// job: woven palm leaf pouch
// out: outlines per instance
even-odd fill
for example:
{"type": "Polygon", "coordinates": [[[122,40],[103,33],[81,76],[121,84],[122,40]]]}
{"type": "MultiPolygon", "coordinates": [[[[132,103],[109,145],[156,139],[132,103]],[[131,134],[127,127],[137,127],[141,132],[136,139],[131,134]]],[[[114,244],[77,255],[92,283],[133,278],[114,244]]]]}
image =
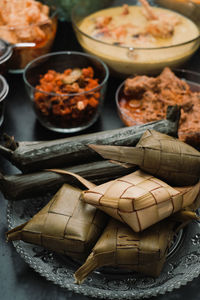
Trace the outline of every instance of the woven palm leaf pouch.
{"type": "Polygon", "coordinates": [[[80,260],[85,259],[91,250],[105,227],[108,219],[106,215],[92,206],[80,201],[81,190],[73,187],[67,184],[64,184],[46,206],[40,211],[29,221],[7,232],[7,240],[10,241],[21,240],[25,242],[42,246],[46,248],[62,254],[67,255],[72,258],[80,260]]]}
{"type": "Polygon", "coordinates": [[[142,171],[137,171],[125,176],[98,186],[82,192],[82,200],[87,203],[93,205],[108,214],[112,217],[122,222],[127,224],[136,232],[143,231],[143,230],[177,212],[186,207],[191,205],[195,200],[199,193],[200,184],[199,182],[192,186],[180,187],[173,187],[158,179],[153,176],[142,171]]]}
{"type": "Polygon", "coordinates": [[[82,283],[89,274],[96,269],[106,266],[116,267],[119,269],[131,270],[148,276],[158,277],[161,272],[167,257],[168,250],[172,242],[174,236],[177,232],[178,228],[182,228],[194,219],[197,218],[196,214],[190,211],[182,211],[176,214],[176,218],[169,218],[158,223],[139,233],[134,232],[130,227],[122,223],[111,218],[107,226],[84,264],[76,271],[74,276],[76,281],[78,284],[82,283]]]}
{"type": "Polygon", "coordinates": [[[116,161],[138,165],[142,170],[159,178],[174,186],[194,185],[199,179],[200,175],[200,154],[198,150],[187,144],[177,139],[153,130],[147,130],[143,135],[136,146],[137,147],[116,146],[102,145],[90,145],[91,148],[107,159],[117,160],[116,161]]]}

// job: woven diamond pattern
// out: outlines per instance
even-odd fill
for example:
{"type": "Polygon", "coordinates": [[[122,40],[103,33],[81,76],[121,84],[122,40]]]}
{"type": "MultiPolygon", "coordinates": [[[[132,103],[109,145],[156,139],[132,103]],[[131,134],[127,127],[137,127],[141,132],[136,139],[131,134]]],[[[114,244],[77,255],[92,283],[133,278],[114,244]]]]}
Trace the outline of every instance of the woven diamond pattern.
{"type": "Polygon", "coordinates": [[[97,207],[113,217],[129,225],[134,231],[139,232],[162,220],[185,207],[189,206],[193,203],[199,192],[199,182],[193,186],[174,188],[162,181],[140,170],[128,175],[102,185],[82,193],[82,200],[97,207]]]}
{"type": "Polygon", "coordinates": [[[12,230],[7,233],[8,240],[16,240],[20,239],[26,242],[36,244],[60,253],[65,254],[77,259],[81,259],[86,257],[105,227],[107,218],[103,213],[92,206],[82,202],[80,199],[81,190],[78,189],[65,184],[56,194],[49,203],[28,222],[12,230]]]}

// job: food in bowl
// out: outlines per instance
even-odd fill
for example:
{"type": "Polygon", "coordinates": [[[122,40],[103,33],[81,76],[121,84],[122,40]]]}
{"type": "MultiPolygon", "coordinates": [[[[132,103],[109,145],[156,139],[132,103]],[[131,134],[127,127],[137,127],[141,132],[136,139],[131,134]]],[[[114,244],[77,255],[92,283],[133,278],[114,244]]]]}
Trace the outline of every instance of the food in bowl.
{"type": "Polygon", "coordinates": [[[97,112],[100,98],[100,94],[98,90],[92,91],[88,93],[84,93],[98,87],[99,83],[98,79],[94,77],[94,71],[92,67],[89,67],[80,69],[77,68],[73,69],[67,68],[62,74],[53,70],[48,70],[48,72],[41,76],[40,84],[36,86],[36,91],[34,95],[35,108],[43,117],[45,119],[58,127],[77,127],[81,125],[86,124],[90,121],[93,116],[97,112]]]}
{"type": "Polygon", "coordinates": [[[124,74],[133,74],[131,73],[143,74],[149,72],[153,73],[158,71],[167,65],[176,65],[185,61],[199,46],[199,42],[194,42],[199,36],[199,29],[193,21],[174,11],[158,7],[151,7],[146,0],[141,0],[142,6],[132,5],[114,6],[88,15],[84,18],[79,20],[74,16],[74,25],[79,41],[84,49],[88,52],[97,55],[107,63],[113,71],[124,74]],[[192,41],[195,43],[190,43],[192,41]]]}
{"type": "Polygon", "coordinates": [[[39,2],[34,0],[11,0],[7,1],[5,0],[0,2],[0,10],[1,14],[0,23],[0,38],[12,44],[16,44],[28,42],[34,42],[35,46],[32,48],[15,48],[14,54],[12,60],[10,64],[12,69],[23,69],[29,61],[49,51],[55,37],[57,27],[56,12],[50,10],[50,7],[39,2]]]}
{"type": "Polygon", "coordinates": [[[156,47],[170,46],[179,43],[187,42],[189,39],[193,39],[197,37],[199,33],[197,26],[190,20],[172,11],[164,9],[150,7],[146,1],[142,0],[141,1],[144,5],[145,10],[138,6],[131,6],[125,5],[122,7],[117,7],[103,10],[96,13],[85,18],[80,27],[81,29],[92,37],[101,41],[123,46],[136,47],[140,46],[141,47],[151,48],[156,47]]]}
{"type": "Polygon", "coordinates": [[[79,52],[63,51],[61,52],[53,52],[39,57],[29,63],[25,69],[23,75],[27,90],[35,112],[38,119],[43,126],[55,132],[68,133],[74,133],[85,129],[94,124],[100,115],[102,109],[109,73],[107,66],[100,60],[93,56],[79,52]]]}
{"type": "MultiPolygon", "coordinates": [[[[181,114],[178,133],[180,140],[181,140],[194,145],[198,145],[200,141],[199,131],[200,132],[199,114],[200,110],[200,85],[178,78],[167,66],[160,75],[156,77],[142,76],[136,76],[131,78],[127,78],[124,83],[120,86],[117,92],[116,97],[117,104],[121,119],[128,126],[132,126],[138,124],[142,124],[153,121],[166,118],[167,106],[179,105],[181,109],[181,114]]],[[[184,76],[184,72],[183,70],[182,76],[184,76]]]]}

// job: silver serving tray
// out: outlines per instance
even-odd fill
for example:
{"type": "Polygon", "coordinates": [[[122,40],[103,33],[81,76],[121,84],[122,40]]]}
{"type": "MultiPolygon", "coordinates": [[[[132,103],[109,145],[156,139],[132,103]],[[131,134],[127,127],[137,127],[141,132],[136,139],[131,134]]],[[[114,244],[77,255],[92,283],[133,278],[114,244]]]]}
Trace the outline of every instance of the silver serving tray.
{"type": "MultiPolygon", "coordinates": [[[[21,241],[13,242],[15,248],[22,258],[37,272],[51,282],[69,290],[84,295],[98,298],[119,299],[138,299],[147,298],[168,292],[178,288],[190,282],[200,274],[200,223],[195,221],[188,226],[184,231],[181,231],[174,241],[171,247],[163,270],[161,274],[158,278],[144,277],[132,272],[123,272],[117,269],[110,269],[105,268],[91,274],[85,282],[81,285],[75,284],[73,274],[78,269],[79,264],[67,258],[58,255],[41,247],[25,243],[21,241]]],[[[9,230],[27,221],[43,207],[49,200],[51,195],[43,197],[8,203],[7,216],[9,230]]]]}

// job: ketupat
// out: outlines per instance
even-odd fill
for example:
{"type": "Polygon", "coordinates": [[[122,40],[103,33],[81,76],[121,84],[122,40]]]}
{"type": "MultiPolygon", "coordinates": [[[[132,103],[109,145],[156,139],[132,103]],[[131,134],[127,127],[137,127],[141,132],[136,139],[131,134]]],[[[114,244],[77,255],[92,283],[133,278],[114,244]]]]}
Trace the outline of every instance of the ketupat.
{"type": "Polygon", "coordinates": [[[180,229],[183,227],[194,218],[195,220],[195,214],[192,214],[185,222],[184,215],[178,217],[179,223],[176,221],[169,218],[157,224],[152,226],[144,231],[136,234],[131,228],[113,219],[112,218],[94,247],[91,253],[84,264],[76,271],[74,275],[77,284],[81,284],[91,272],[98,268],[106,266],[118,267],[119,268],[138,272],[148,276],[157,277],[161,272],[166,259],[167,253],[176,231],[178,225],[180,229]],[[181,222],[183,226],[180,226],[181,222]]]}
{"type": "MultiPolygon", "coordinates": [[[[83,206],[79,200],[81,191],[68,186],[64,186],[68,191],[68,196],[72,197],[75,190],[75,203],[73,212],[63,216],[63,209],[68,210],[65,199],[66,195],[63,196],[58,193],[58,199],[63,200],[52,209],[56,201],[56,195],[47,206],[30,221],[8,232],[8,240],[14,240],[21,239],[25,241],[41,245],[52,250],[69,256],[75,259],[84,259],[91,247],[86,243],[81,243],[80,239],[75,239],[67,244],[63,236],[64,228],[69,229],[67,240],[74,236],[74,231],[80,238],[80,233],[86,232],[82,224],[86,224],[87,230],[94,231],[88,225],[88,208],[87,213],[84,217],[85,222],[79,222],[83,206]],[[65,222],[68,216],[67,225],[71,222],[69,216],[72,216],[72,226],[67,227],[65,222]],[[30,224],[30,228],[26,228],[27,224],[30,224]],[[38,224],[39,226],[42,230],[38,230],[38,224]],[[56,221],[60,219],[61,223],[56,221]],[[40,223],[40,216],[42,221],[40,223]],[[62,214],[58,217],[59,213],[62,214]],[[38,215],[39,219],[37,220],[38,215]]],[[[127,226],[122,224],[118,225],[122,228],[126,227],[130,235],[125,232],[123,237],[123,231],[119,237],[119,244],[117,244],[117,250],[119,261],[113,261],[103,250],[102,255],[103,259],[97,260],[93,259],[89,259],[75,274],[78,284],[94,269],[103,265],[111,265],[129,268],[135,271],[152,276],[158,276],[163,266],[170,241],[172,237],[166,238],[167,234],[174,233],[174,228],[171,227],[174,222],[180,222],[181,215],[174,214],[170,224],[164,227],[169,232],[165,232],[164,237],[160,239],[161,228],[155,230],[152,240],[152,244],[150,243],[151,235],[151,230],[154,226],[148,229],[148,233],[145,237],[145,230],[141,233],[135,233],[132,239],[133,231],[127,226]],[[138,262],[129,264],[133,257],[138,257],[138,262]],[[126,243],[128,242],[128,256],[126,253],[126,243]],[[141,250],[141,244],[144,251],[140,250],[137,255],[138,246],[141,250]],[[141,242],[140,234],[144,237],[141,242]],[[131,237],[133,242],[131,245],[131,237]],[[167,240],[168,243],[166,247],[167,240]]],[[[192,210],[199,206],[199,201],[195,201],[197,195],[199,191],[199,184],[193,187],[180,188],[177,195],[177,191],[163,182],[161,186],[166,188],[170,194],[176,198],[172,200],[173,211],[174,213],[177,209],[176,205],[181,203],[181,207],[186,207],[192,204],[192,210]],[[173,201],[178,199],[178,203],[174,203],[173,201]]],[[[148,181],[149,177],[154,179],[152,183],[161,183],[161,181],[151,176],[140,171],[118,179],[122,183],[124,178],[132,179],[132,175],[136,173],[136,176],[148,181]]],[[[77,178],[91,190],[97,188],[92,184],[78,175],[67,172],[77,178]]],[[[184,218],[184,224],[187,224],[189,220],[193,217],[193,213],[183,212],[184,218]]],[[[164,206],[158,207],[162,210],[171,204],[169,203],[164,203],[164,206]]],[[[97,243],[101,247],[96,250],[102,249],[101,244],[102,240],[101,237],[97,243]]],[[[103,245],[110,244],[110,240],[103,240],[103,245]]],[[[121,232],[118,227],[117,232],[121,232]]],[[[65,173],[66,171],[57,170],[65,173]]],[[[116,194],[119,191],[115,190],[116,194]]],[[[105,220],[102,221],[105,225],[105,220]]],[[[110,238],[107,233],[107,238],[110,238]]],[[[111,183],[108,181],[107,185],[111,183]]],[[[118,222],[113,220],[112,222],[118,222]]]]}
{"type": "Polygon", "coordinates": [[[139,232],[164,219],[178,211],[193,204],[199,193],[200,185],[200,181],[193,186],[179,187],[172,187],[160,180],[140,170],[137,171],[125,176],[82,192],[82,200],[87,203],[93,205],[118,220],[129,225],[135,232],[139,232]]]}
{"type": "Polygon", "coordinates": [[[200,152],[191,146],[165,134],[163,134],[154,130],[147,130],[143,135],[135,147],[94,145],[90,145],[92,149],[96,151],[105,158],[137,165],[144,171],[149,173],[164,180],[168,183],[174,186],[183,186],[195,184],[199,180],[200,174],[200,152]]]}
{"type": "Polygon", "coordinates": [[[81,190],[65,184],[56,194],[44,208],[40,211],[29,221],[7,232],[7,240],[9,241],[22,240],[26,242],[42,246],[46,248],[68,256],[74,259],[81,260],[87,257],[92,248],[105,227],[107,222],[107,216],[95,208],[80,201],[81,190]]]}

